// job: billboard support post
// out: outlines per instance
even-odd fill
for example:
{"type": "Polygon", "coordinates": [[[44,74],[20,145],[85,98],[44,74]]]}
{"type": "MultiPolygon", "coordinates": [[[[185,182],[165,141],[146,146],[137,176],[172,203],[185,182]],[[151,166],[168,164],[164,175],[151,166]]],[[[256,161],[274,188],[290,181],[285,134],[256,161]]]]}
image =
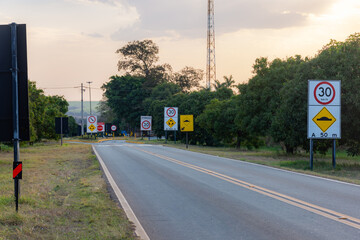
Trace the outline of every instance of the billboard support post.
{"type": "MultiPolygon", "coordinates": [[[[11,44],[12,66],[11,70],[12,74],[12,89],[13,95],[12,93],[13,111],[13,133],[14,153],[14,162],[18,162],[19,160],[19,113],[18,90],[18,75],[17,52],[17,31],[16,24],[12,22],[11,27],[11,44]]],[[[19,179],[14,179],[15,191],[15,198],[16,210],[18,213],[18,204],[20,187],[19,184],[19,179]]]]}

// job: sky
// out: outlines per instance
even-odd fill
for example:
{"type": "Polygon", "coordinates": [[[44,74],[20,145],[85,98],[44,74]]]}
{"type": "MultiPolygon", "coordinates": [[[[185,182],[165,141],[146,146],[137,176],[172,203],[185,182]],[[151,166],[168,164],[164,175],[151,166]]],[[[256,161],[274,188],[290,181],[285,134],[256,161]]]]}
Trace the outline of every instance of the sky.
{"type": "MultiPolygon", "coordinates": [[[[108,81],[110,76],[122,74],[116,69],[119,56],[114,52],[130,41],[148,39],[152,39],[160,48],[160,63],[169,63],[176,72],[188,65],[205,71],[206,63],[207,6],[207,0],[184,0],[180,1],[170,0],[0,0],[0,24],[9,24],[13,22],[27,25],[28,60],[28,71],[29,79],[36,82],[38,87],[43,89],[46,95],[62,95],[69,101],[80,101],[81,92],[79,87],[82,83],[88,87],[91,81],[91,100],[96,101],[103,99],[101,86],[108,81]]],[[[217,79],[222,81],[224,76],[232,75],[237,84],[246,82],[253,76],[252,67],[257,57],[267,57],[271,60],[278,58],[282,59],[298,54],[303,56],[314,57],[320,49],[332,39],[343,41],[350,35],[360,31],[360,0],[215,0],[216,67],[217,79]]],[[[89,101],[89,90],[85,90],[84,101],[89,101]]]]}

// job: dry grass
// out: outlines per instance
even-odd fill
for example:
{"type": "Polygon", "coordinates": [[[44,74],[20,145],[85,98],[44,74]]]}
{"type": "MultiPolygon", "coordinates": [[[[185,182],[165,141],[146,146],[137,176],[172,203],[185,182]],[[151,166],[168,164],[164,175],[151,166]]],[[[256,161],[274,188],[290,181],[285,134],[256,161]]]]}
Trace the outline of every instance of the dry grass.
{"type": "Polygon", "coordinates": [[[135,239],[132,225],[128,221],[122,210],[110,198],[106,188],[106,184],[101,175],[99,164],[91,152],[91,147],[87,145],[71,145],[65,144],[62,148],[58,145],[51,144],[46,146],[22,148],[20,157],[23,162],[23,180],[21,180],[21,194],[19,208],[19,214],[15,212],[13,193],[12,166],[12,153],[1,153],[0,170],[0,239],[135,239]]]}

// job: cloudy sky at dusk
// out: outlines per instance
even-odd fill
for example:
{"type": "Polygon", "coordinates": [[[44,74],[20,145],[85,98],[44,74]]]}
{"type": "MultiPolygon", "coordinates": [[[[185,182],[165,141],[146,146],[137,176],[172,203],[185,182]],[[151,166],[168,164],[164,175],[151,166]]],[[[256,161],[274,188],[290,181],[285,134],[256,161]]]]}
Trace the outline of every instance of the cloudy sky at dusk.
{"type": "MultiPolygon", "coordinates": [[[[81,83],[92,82],[92,100],[100,100],[102,95],[101,86],[110,76],[118,74],[116,65],[118,57],[114,52],[129,41],[147,39],[152,39],[160,46],[160,63],[170,63],[176,72],[185,66],[191,66],[205,70],[206,60],[207,0],[184,0],[180,1],[170,0],[0,0],[0,24],[8,24],[12,22],[27,24],[29,78],[48,94],[64,95],[68,100],[80,100],[80,91],[78,87],[81,83]]],[[[343,41],[351,34],[360,31],[360,0],[219,0],[215,0],[215,18],[217,77],[219,80],[231,74],[238,83],[247,81],[252,75],[252,65],[257,57],[284,58],[298,54],[311,57],[332,39],[343,41]]],[[[84,100],[88,100],[87,94],[84,100]]]]}

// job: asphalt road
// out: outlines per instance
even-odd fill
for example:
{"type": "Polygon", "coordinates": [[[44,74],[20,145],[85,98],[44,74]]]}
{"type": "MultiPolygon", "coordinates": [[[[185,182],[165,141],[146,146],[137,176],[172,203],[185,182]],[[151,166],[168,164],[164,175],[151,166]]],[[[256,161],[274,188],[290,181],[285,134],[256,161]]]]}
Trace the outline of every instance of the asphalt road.
{"type": "Polygon", "coordinates": [[[360,239],[360,186],[284,171],[244,162],[155,145],[130,144],[118,142],[105,142],[95,145],[96,150],[103,160],[116,183],[121,190],[150,239],[159,240],[167,240],[178,239],[184,240],[197,239],[215,240],[236,239],[324,239],[328,240],[333,239],[360,239]]]}

